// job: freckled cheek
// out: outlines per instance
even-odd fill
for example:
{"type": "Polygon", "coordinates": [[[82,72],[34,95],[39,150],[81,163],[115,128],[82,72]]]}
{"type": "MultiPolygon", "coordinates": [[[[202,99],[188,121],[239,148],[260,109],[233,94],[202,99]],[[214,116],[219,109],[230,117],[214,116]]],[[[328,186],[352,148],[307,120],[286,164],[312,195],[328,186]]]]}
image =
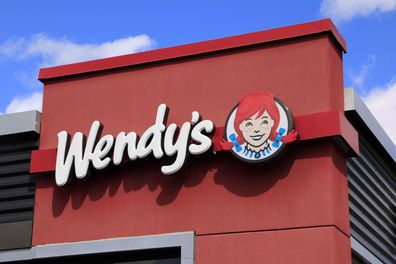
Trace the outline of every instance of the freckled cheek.
{"type": "Polygon", "coordinates": [[[268,130],[267,126],[265,125],[261,125],[260,127],[260,131],[265,132],[268,130]]]}
{"type": "Polygon", "coordinates": [[[243,131],[241,132],[245,133],[249,133],[251,131],[250,128],[245,128],[241,130],[243,131]]]}
{"type": "Polygon", "coordinates": [[[262,125],[264,126],[261,126],[261,130],[265,132],[266,133],[268,133],[270,131],[270,127],[266,125],[262,125]]]}

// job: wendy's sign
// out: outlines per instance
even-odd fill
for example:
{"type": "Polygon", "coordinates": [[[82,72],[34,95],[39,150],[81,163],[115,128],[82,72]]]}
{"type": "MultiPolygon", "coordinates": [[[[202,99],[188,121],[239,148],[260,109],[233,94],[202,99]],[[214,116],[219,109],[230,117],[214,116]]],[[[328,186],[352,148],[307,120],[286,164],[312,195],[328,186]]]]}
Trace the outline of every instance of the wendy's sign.
{"type": "Polygon", "coordinates": [[[225,138],[217,142],[212,136],[215,130],[215,124],[209,120],[201,120],[199,112],[193,111],[191,120],[182,124],[180,129],[173,123],[168,125],[166,120],[168,109],[166,105],[162,104],[158,107],[155,122],[140,137],[134,132],[121,132],[115,137],[111,135],[100,136],[101,125],[99,121],[93,121],[87,138],[80,132],[76,132],[69,143],[69,134],[65,131],[58,132],[58,142],[55,175],[57,186],[63,186],[69,181],[72,168],[77,179],[85,178],[90,166],[98,170],[103,169],[110,164],[118,165],[127,158],[131,161],[147,157],[152,154],[157,160],[165,156],[176,157],[172,164],[162,166],[160,171],[164,174],[173,174],[180,170],[186,162],[188,155],[199,155],[213,151],[213,147],[216,146],[215,151],[230,151],[241,160],[255,163],[264,162],[274,157],[284,149],[287,144],[296,140],[297,134],[293,129],[293,122],[292,117],[286,106],[271,94],[263,91],[255,91],[244,97],[240,102],[231,112],[227,120],[224,134],[225,138]]]}
{"type": "Polygon", "coordinates": [[[283,151],[288,143],[294,142],[297,138],[297,134],[293,129],[293,119],[291,114],[287,107],[277,98],[270,93],[258,90],[251,93],[244,97],[234,108],[230,113],[226,122],[226,126],[224,135],[225,139],[220,143],[223,150],[229,150],[238,158],[244,161],[259,163],[267,161],[273,158],[283,151]]]}
{"type": "Polygon", "coordinates": [[[121,131],[115,138],[111,135],[106,135],[102,137],[97,141],[101,125],[99,121],[93,122],[84,148],[84,135],[80,132],[75,133],[68,149],[68,134],[65,130],[58,133],[58,143],[55,175],[57,186],[63,186],[68,182],[71,169],[74,161],[75,174],[76,178],[81,179],[86,177],[89,168],[91,164],[97,170],[103,169],[108,166],[111,162],[115,165],[119,165],[124,159],[124,153],[126,152],[128,159],[132,161],[138,159],[144,158],[151,155],[158,159],[162,158],[164,154],[168,156],[176,156],[175,160],[171,165],[162,166],[161,170],[163,174],[172,174],[180,170],[186,161],[188,154],[197,155],[203,154],[211,149],[212,145],[212,141],[209,136],[214,130],[214,125],[212,121],[208,120],[201,121],[200,115],[197,111],[192,112],[192,118],[190,122],[185,122],[179,130],[176,124],[173,123],[166,127],[166,119],[168,108],[164,103],[158,107],[156,116],[155,123],[144,132],[140,138],[136,133],[132,131],[127,133],[121,131]],[[113,149],[112,157],[108,156],[113,149]]]}

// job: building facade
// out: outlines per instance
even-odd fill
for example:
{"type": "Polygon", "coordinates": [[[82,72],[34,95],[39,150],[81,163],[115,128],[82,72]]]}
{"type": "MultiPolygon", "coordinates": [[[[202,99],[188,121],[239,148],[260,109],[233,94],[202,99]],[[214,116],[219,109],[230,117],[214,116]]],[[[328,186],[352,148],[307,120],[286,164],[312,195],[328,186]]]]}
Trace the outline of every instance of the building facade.
{"type": "Polygon", "coordinates": [[[308,23],[220,39],[111,58],[41,69],[38,77],[44,83],[43,111],[0,116],[0,262],[43,263],[251,263],[393,263],[395,259],[395,200],[396,148],[354,91],[343,87],[343,58],[347,44],[329,19],[308,23]],[[262,93],[273,100],[278,117],[268,109],[250,114],[238,121],[244,108],[247,112],[262,93]],[[246,133],[256,133],[255,126],[267,126],[270,132],[248,137],[246,133]],[[254,144],[260,141],[266,147],[262,149],[254,144]],[[294,130],[299,138],[294,140],[294,130]]]}

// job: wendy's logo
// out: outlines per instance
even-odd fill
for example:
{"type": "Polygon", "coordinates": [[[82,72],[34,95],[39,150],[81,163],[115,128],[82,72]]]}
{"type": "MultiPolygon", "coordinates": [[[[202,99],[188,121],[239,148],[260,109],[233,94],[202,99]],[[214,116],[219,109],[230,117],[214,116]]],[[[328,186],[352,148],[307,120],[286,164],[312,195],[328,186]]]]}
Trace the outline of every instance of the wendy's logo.
{"type": "Polygon", "coordinates": [[[222,150],[230,150],[235,156],[244,161],[253,162],[263,162],[272,159],[284,150],[287,144],[294,142],[297,138],[297,132],[293,130],[294,128],[292,115],[286,106],[277,98],[270,93],[259,90],[251,93],[244,97],[234,108],[231,112],[226,122],[225,133],[225,137],[220,144],[222,150]]]}

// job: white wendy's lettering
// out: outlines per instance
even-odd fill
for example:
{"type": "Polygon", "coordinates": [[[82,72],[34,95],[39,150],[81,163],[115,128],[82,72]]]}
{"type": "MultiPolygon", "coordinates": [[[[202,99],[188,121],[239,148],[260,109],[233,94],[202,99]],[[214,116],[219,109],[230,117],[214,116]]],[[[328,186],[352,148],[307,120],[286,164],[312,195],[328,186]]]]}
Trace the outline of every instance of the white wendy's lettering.
{"type": "Polygon", "coordinates": [[[166,127],[166,119],[167,107],[164,103],[158,107],[156,116],[155,123],[144,132],[139,139],[138,135],[132,131],[127,133],[121,132],[115,137],[111,135],[105,135],[98,140],[101,125],[99,121],[93,121],[85,144],[84,135],[80,132],[75,133],[71,140],[70,145],[68,145],[69,134],[65,131],[58,132],[58,142],[55,177],[57,186],[63,186],[70,180],[70,173],[74,164],[75,175],[78,180],[86,177],[91,163],[93,168],[100,170],[108,166],[111,162],[115,165],[119,165],[124,159],[125,151],[129,160],[134,160],[146,157],[151,154],[158,159],[162,158],[164,154],[167,156],[176,156],[173,164],[161,166],[161,170],[163,174],[172,174],[178,171],[182,168],[186,161],[188,154],[197,155],[203,154],[211,149],[212,145],[212,141],[209,136],[215,129],[213,122],[209,120],[201,120],[198,112],[193,111],[191,122],[184,122],[177,134],[178,126],[173,123],[166,127]],[[112,149],[112,157],[109,157],[112,149]]]}

